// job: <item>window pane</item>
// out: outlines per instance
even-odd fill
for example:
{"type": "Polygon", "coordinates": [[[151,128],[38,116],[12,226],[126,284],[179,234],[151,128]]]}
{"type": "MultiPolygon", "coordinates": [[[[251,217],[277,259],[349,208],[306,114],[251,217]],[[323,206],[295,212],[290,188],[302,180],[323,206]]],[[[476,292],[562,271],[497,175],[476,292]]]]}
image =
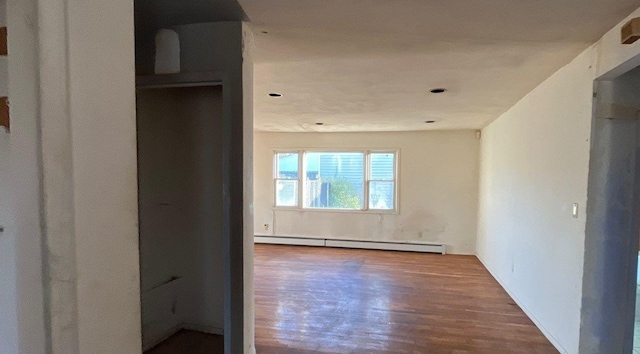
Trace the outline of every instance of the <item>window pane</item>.
{"type": "Polygon", "coordinates": [[[298,206],[298,180],[276,180],[276,206],[298,206]]]}
{"type": "Polygon", "coordinates": [[[311,208],[352,209],[362,209],[364,204],[363,191],[364,177],[363,173],[364,167],[364,153],[356,153],[313,152],[304,154],[304,159],[306,175],[304,182],[304,207],[311,208]]]}
{"type": "Polygon", "coordinates": [[[394,153],[370,153],[370,180],[394,180],[394,153]]]}
{"type": "Polygon", "coordinates": [[[298,157],[298,153],[276,153],[277,171],[277,178],[286,179],[298,179],[299,169],[298,163],[299,161],[298,157]]]}
{"type": "Polygon", "coordinates": [[[394,209],[394,182],[385,182],[371,181],[369,188],[369,209],[390,210],[394,209]]]}

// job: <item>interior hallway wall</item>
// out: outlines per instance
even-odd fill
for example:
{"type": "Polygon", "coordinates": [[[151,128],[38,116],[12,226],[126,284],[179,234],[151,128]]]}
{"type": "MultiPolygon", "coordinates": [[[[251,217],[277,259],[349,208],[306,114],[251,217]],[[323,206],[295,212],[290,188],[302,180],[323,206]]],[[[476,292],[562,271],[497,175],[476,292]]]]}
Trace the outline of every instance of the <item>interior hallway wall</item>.
{"type": "Polygon", "coordinates": [[[447,253],[464,254],[475,254],[479,152],[479,142],[474,131],[451,131],[360,133],[277,133],[255,132],[255,159],[255,227],[256,233],[280,236],[301,236],[314,238],[398,241],[416,241],[442,243],[447,245],[447,253]],[[399,213],[313,211],[309,210],[286,210],[274,208],[273,149],[310,149],[314,148],[349,149],[399,149],[398,171],[399,213]],[[270,231],[264,231],[263,224],[271,224],[270,231]]]}
{"type": "MultiPolygon", "coordinates": [[[[4,232],[0,232],[0,271],[0,307],[0,348],[4,348],[8,352],[18,352],[18,333],[16,298],[16,276],[14,236],[13,230],[8,223],[11,218],[10,184],[10,135],[5,129],[0,127],[0,226],[5,228],[4,232]]],[[[8,69],[6,57],[0,57],[0,96],[8,96],[8,69]]],[[[6,26],[6,0],[0,0],[0,27],[6,26]]]]}
{"type": "Polygon", "coordinates": [[[62,39],[68,46],[68,86],[72,144],[73,182],[70,193],[73,197],[73,215],[75,234],[75,250],[77,277],[77,312],[78,348],[81,353],[113,352],[128,353],[139,352],[141,347],[140,316],[140,291],[138,239],[135,79],[133,5],[131,0],[92,1],[80,0],[68,0],[66,4],[67,37],[62,39]]]}
{"type": "MultiPolygon", "coordinates": [[[[627,62],[640,52],[639,45],[620,46],[620,28],[627,19],[606,34],[603,38],[549,78],[482,131],[477,253],[480,259],[561,352],[579,353],[583,276],[585,257],[585,229],[592,114],[593,80],[627,62]],[[572,217],[572,203],[579,203],[578,219],[572,217]]],[[[640,16],[639,9],[629,18],[640,16]]]]}
{"type": "Polygon", "coordinates": [[[11,132],[7,133],[0,127],[0,224],[6,228],[0,235],[0,353],[22,353],[45,354],[47,341],[43,288],[42,263],[41,193],[40,185],[39,126],[38,104],[40,100],[38,89],[38,33],[33,28],[38,12],[37,0],[1,1],[0,21],[8,26],[8,49],[10,56],[0,60],[0,94],[10,96],[11,132]]]}

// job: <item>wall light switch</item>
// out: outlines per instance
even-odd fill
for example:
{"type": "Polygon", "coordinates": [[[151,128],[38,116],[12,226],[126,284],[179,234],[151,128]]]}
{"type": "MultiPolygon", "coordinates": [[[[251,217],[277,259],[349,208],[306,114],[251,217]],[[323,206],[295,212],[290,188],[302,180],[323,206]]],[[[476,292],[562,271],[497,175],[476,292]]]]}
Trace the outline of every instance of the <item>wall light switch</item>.
{"type": "Polygon", "coordinates": [[[573,218],[578,218],[579,208],[579,204],[577,203],[573,203],[572,212],[573,218]]]}

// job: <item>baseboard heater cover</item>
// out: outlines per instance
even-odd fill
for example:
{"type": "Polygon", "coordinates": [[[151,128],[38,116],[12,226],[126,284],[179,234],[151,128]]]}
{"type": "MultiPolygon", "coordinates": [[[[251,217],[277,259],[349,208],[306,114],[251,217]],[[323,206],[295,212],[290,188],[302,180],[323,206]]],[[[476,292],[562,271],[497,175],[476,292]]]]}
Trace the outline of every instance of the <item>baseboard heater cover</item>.
{"type": "Polygon", "coordinates": [[[267,236],[257,235],[253,238],[255,243],[268,244],[294,245],[324,247],[384,250],[401,251],[415,252],[434,253],[446,254],[446,246],[442,244],[435,244],[411,242],[375,241],[324,239],[299,237],[267,236]]]}

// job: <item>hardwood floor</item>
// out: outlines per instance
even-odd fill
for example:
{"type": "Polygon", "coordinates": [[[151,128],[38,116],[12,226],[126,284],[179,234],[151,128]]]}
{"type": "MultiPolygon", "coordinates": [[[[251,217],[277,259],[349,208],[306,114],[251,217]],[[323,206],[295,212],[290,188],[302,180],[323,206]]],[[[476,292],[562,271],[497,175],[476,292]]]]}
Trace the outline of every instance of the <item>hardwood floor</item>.
{"type": "Polygon", "coordinates": [[[145,352],[145,354],[224,354],[224,337],[222,336],[186,330],[181,330],[155,347],[145,352]]]}
{"type": "Polygon", "coordinates": [[[255,244],[255,286],[256,348],[258,354],[371,353],[558,353],[555,349],[483,267],[476,257],[380,251],[338,249],[255,244]]]}

